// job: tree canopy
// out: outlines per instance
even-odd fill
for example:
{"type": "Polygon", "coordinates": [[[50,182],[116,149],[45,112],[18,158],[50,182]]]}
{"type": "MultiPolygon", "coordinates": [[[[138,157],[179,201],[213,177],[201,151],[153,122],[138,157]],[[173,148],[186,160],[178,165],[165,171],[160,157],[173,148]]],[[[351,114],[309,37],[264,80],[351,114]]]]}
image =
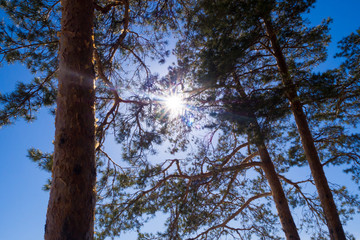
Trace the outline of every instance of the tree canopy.
{"type": "MultiPolygon", "coordinates": [[[[116,237],[129,230],[137,230],[139,239],[220,239],[225,236],[232,239],[299,239],[298,232],[310,234],[315,239],[346,239],[342,227],[360,208],[358,196],[350,193],[346,187],[328,183],[322,168],[332,166],[350,173],[355,183],[359,184],[359,134],[358,130],[359,74],[359,30],[340,41],[338,57],[344,60],[338,68],[319,73],[313,69],[326,60],[331,19],[324,20],[320,25],[312,26],[305,16],[314,4],[314,0],[283,1],[279,0],[243,1],[178,0],[156,1],[121,0],[117,1],[94,1],[93,53],[96,113],[96,146],[97,196],[95,226],[95,239],[116,237]],[[151,65],[164,63],[170,52],[167,46],[175,43],[174,37],[177,42],[172,54],[177,57],[177,63],[169,67],[167,75],[161,76],[151,71],[151,65]],[[140,230],[148,222],[154,221],[160,215],[166,220],[159,232],[144,233],[140,230]],[[110,156],[105,149],[105,142],[112,134],[123,156],[110,156]],[[176,106],[176,115],[166,103],[168,96],[176,96],[183,101],[176,106]],[[311,170],[306,176],[293,176],[297,169],[310,165],[311,170]]],[[[13,123],[17,117],[33,121],[39,108],[49,105],[55,113],[59,74],[58,50],[60,34],[70,34],[61,29],[61,5],[59,1],[39,0],[35,1],[3,0],[0,5],[9,18],[0,27],[0,60],[5,63],[23,62],[35,77],[31,82],[20,82],[14,92],[0,95],[0,126],[13,123]]],[[[52,171],[54,154],[30,148],[29,157],[45,170],[52,171]]],[[[50,181],[44,188],[51,189],[50,181]]]]}

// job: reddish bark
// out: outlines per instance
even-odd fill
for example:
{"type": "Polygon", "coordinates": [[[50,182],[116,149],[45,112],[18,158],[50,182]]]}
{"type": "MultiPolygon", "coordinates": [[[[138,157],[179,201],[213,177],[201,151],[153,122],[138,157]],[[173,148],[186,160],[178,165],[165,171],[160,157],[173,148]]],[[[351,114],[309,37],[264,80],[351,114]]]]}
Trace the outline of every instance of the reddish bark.
{"type": "Polygon", "coordinates": [[[283,84],[286,89],[286,95],[290,103],[291,109],[293,113],[303,147],[317,189],[329,230],[330,238],[334,240],[345,240],[346,238],[332,194],[319,157],[308,123],[306,116],[303,110],[301,102],[298,96],[296,88],[291,79],[285,57],[278,42],[277,37],[273,28],[271,20],[267,18],[264,18],[264,22],[272,47],[282,79],[283,84]]]}
{"type": "MultiPolygon", "coordinates": [[[[260,127],[254,115],[250,113],[250,117],[254,120],[252,121],[253,129],[254,133],[255,131],[256,144],[260,157],[262,163],[261,167],[264,172],[269,185],[270,186],[272,195],[284,233],[285,233],[286,239],[291,240],[300,239],[297,229],[290,210],[282,185],[277,174],[273,163],[264,142],[264,138],[261,132],[260,127]]],[[[239,82],[239,81],[235,75],[235,80],[238,85],[238,90],[241,96],[246,99],[247,96],[239,82]]]]}
{"type": "Polygon", "coordinates": [[[93,239],[94,231],[94,216],[96,196],[95,187],[96,178],[95,157],[95,129],[94,104],[95,100],[94,85],[93,52],[93,18],[94,14],[93,1],[89,0],[61,0],[62,10],[59,59],[58,93],[57,100],[54,162],[52,180],[45,230],[45,240],[93,239]]]}

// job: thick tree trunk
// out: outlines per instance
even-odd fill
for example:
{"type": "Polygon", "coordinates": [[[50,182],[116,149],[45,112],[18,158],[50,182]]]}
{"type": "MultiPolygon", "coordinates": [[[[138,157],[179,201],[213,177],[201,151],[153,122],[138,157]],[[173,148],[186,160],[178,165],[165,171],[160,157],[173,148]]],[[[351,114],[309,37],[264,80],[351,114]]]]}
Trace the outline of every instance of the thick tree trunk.
{"type": "Polygon", "coordinates": [[[95,128],[94,105],[95,98],[94,87],[93,52],[93,17],[94,13],[92,0],[62,0],[62,13],[59,58],[58,92],[57,101],[54,162],[52,180],[45,229],[45,240],[52,240],[88,240],[93,239],[94,231],[94,216],[96,195],[95,188],[96,177],[95,158],[95,128]]]}
{"type": "Polygon", "coordinates": [[[296,88],[290,77],[287,64],[278,41],[270,19],[264,18],[265,27],[271,42],[274,55],[276,59],[279,71],[281,75],[283,84],[286,89],[286,94],[291,106],[291,110],[292,110],[301,140],[305,154],[311,170],[319,196],[326,220],[330,235],[330,238],[334,240],[346,240],[345,235],[333,197],[332,193],[330,189],[316,148],[314,142],[311,131],[310,131],[307,119],[302,107],[301,101],[299,99],[296,88]]]}
{"type": "MultiPolygon", "coordinates": [[[[271,189],[273,200],[275,204],[282,227],[286,237],[286,239],[291,240],[300,239],[297,229],[290,210],[282,185],[277,174],[274,166],[265,144],[264,139],[262,135],[260,127],[254,115],[250,114],[250,117],[255,120],[252,121],[253,126],[253,130],[255,133],[256,145],[259,152],[260,157],[262,164],[262,169],[264,172],[269,185],[271,189]]],[[[234,79],[236,80],[238,85],[238,90],[241,96],[246,99],[247,96],[240,84],[238,79],[234,79]]]]}

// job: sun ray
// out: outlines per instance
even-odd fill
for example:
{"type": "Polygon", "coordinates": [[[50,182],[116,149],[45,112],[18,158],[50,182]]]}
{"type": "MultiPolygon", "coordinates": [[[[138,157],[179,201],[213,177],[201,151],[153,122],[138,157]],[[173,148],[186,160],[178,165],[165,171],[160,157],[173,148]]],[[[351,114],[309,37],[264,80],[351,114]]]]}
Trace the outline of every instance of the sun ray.
{"type": "Polygon", "coordinates": [[[170,116],[175,117],[181,116],[185,109],[185,104],[181,96],[177,94],[172,94],[174,95],[170,95],[164,99],[164,102],[165,108],[170,114],[170,116]]]}

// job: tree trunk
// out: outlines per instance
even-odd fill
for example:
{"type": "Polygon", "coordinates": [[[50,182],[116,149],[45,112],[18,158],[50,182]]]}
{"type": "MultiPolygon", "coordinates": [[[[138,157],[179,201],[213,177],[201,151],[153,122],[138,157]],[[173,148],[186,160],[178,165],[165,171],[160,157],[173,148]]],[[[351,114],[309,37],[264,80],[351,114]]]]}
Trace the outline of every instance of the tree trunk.
{"type": "Polygon", "coordinates": [[[264,17],[264,21],[267,33],[270,39],[272,47],[282,79],[283,84],[286,89],[286,95],[290,103],[291,109],[293,113],[305,154],[311,170],[319,196],[329,230],[330,238],[334,240],[346,240],[345,235],[333,197],[332,193],[330,189],[316,148],[314,142],[308,123],[306,116],[303,110],[301,102],[298,97],[296,87],[290,77],[287,64],[278,41],[270,19],[264,17]]]}
{"type": "Polygon", "coordinates": [[[257,144],[257,146],[262,164],[262,168],[264,172],[268,182],[271,189],[272,195],[278,214],[284,233],[285,233],[286,239],[291,240],[300,239],[295,223],[292,217],[290,209],[283,189],[276,172],[272,161],[265,145],[263,144],[257,144]]]}
{"type": "MultiPolygon", "coordinates": [[[[300,239],[296,226],[294,221],[283,189],[270,156],[265,145],[263,136],[259,125],[254,115],[250,113],[250,117],[252,118],[253,130],[255,133],[256,145],[259,152],[260,157],[262,164],[262,169],[264,172],[269,185],[271,189],[273,200],[275,204],[282,227],[286,237],[286,239],[291,240],[300,239]]],[[[235,75],[235,81],[237,82],[239,94],[246,100],[247,96],[242,87],[239,81],[235,75]]]]}
{"type": "Polygon", "coordinates": [[[52,173],[52,181],[45,228],[45,240],[88,240],[93,239],[94,231],[94,218],[96,195],[95,186],[96,178],[95,155],[95,126],[94,105],[95,99],[93,57],[93,18],[94,14],[93,1],[89,0],[61,0],[62,10],[59,61],[58,92],[57,100],[54,162],[52,173]]]}

